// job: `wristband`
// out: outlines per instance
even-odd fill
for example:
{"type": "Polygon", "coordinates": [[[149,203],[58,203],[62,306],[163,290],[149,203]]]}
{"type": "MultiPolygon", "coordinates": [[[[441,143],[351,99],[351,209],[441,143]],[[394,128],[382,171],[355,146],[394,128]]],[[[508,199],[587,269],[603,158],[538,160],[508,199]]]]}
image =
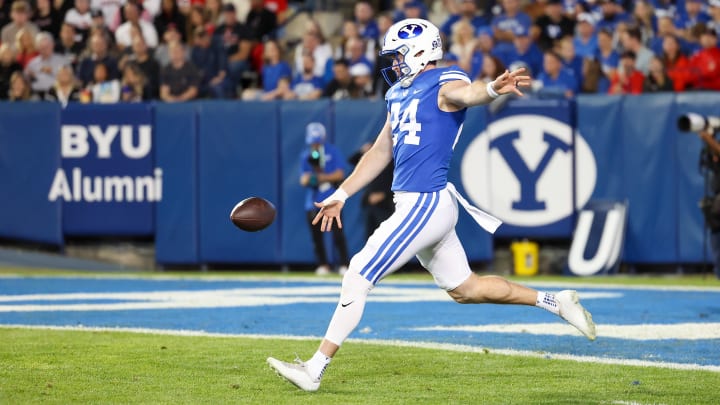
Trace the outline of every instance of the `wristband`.
{"type": "Polygon", "coordinates": [[[349,197],[347,193],[341,188],[338,188],[335,192],[328,197],[322,202],[323,206],[327,206],[328,205],[333,201],[339,201],[343,203],[345,203],[346,199],[349,197]]]}
{"type": "Polygon", "coordinates": [[[486,88],[487,93],[490,98],[495,99],[499,97],[501,95],[500,94],[496,92],[493,86],[494,85],[494,81],[487,83],[486,88]]]}

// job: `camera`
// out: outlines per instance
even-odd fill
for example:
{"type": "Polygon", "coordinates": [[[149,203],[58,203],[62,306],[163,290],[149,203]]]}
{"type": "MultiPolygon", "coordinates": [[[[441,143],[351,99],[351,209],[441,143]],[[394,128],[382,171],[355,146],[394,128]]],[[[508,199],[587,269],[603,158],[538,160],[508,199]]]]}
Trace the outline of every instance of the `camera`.
{"type": "Polygon", "coordinates": [[[677,123],[678,130],[685,132],[696,132],[704,130],[711,130],[715,131],[720,129],[720,117],[714,116],[705,116],[695,113],[688,113],[679,117],[677,123]]]}
{"type": "Polygon", "coordinates": [[[311,150],[311,151],[307,158],[308,162],[312,168],[317,169],[321,168],[322,164],[322,155],[320,151],[316,150],[311,150]]]}

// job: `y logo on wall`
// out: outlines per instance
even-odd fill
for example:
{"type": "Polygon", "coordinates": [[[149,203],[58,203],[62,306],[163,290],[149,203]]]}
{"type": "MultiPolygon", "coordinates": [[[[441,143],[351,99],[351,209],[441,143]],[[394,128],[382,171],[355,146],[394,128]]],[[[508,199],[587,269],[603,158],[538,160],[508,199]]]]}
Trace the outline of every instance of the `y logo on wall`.
{"type": "Polygon", "coordinates": [[[578,132],[573,139],[572,127],[562,121],[539,115],[514,115],[493,122],[471,142],[462,158],[461,177],[464,188],[470,198],[480,207],[490,212],[508,224],[520,227],[536,227],[548,225],[569,217],[574,211],[573,199],[577,207],[582,207],[590,198],[595,187],[597,173],[595,158],[589,146],[578,132]],[[576,153],[575,170],[575,187],[573,187],[573,153],[576,153]]]}

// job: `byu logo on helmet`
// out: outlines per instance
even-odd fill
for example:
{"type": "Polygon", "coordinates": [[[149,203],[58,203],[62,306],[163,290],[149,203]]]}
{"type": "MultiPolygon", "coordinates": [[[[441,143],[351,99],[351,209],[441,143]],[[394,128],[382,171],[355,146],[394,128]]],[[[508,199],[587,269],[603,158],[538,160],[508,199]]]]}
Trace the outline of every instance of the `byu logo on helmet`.
{"type": "Polygon", "coordinates": [[[469,197],[479,206],[489,211],[510,225],[531,227],[551,224],[568,217],[574,212],[573,199],[578,207],[584,206],[590,198],[595,187],[597,176],[596,160],[587,142],[577,133],[573,145],[572,128],[564,122],[538,115],[515,115],[491,123],[486,130],[477,136],[467,148],[462,158],[461,171],[462,183],[469,197]],[[573,186],[573,164],[576,174],[573,186]],[[577,155],[573,162],[573,152],[577,155]]]}
{"type": "Polygon", "coordinates": [[[416,24],[410,24],[401,28],[398,33],[398,37],[402,39],[407,39],[414,38],[422,34],[423,30],[421,26],[416,24]]]}

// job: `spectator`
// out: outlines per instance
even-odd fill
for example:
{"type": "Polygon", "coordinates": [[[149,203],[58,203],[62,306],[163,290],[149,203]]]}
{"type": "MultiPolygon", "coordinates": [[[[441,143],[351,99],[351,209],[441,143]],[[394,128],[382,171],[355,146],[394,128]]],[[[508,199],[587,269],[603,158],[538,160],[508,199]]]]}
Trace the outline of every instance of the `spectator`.
{"type": "Polygon", "coordinates": [[[10,82],[11,76],[16,72],[22,72],[22,66],[16,60],[15,52],[9,44],[0,44],[0,100],[7,100],[9,95],[10,82]]]}
{"type": "Polygon", "coordinates": [[[338,100],[350,98],[352,92],[354,91],[353,86],[352,78],[349,71],[349,66],[347,61],[343,59],[334,61],[333,68],[333,73],[334,77],[324,88],[322,96],[331,98],[333,100],[338,100]]]}
{"type": "Polygon", "coordinates": [[[263,0],[250,0],[251,7],[246,19],[246,24],[252,33],[252,38],[259,43],[269,39],[274,39],[276,36],[275,30],[277,29],[277,19],[276,15],[265,7],[263,0]]]}
{"type": "Polygon", "coordinates": [[[595,32],[595,18],[589,13],[583,13],[578,16],[578,22],[576,26],[576,33],[574,39],[574,47],[577,55],[583,58],[594,58],[598,51],[598,42],[597,35],[595,32]]]}
{"type": "Polygon", "coordinates": [[[471,23],[464,19],[459,19],[452,27],[452,40],[449,49],[450,53],[457,57],[459,67],[469,74],[472,72],[472,62],[473,56],[476,51],[477,43],[474,33],[474,28],[471,23]]]}
{"type": "Polygon", "coordinates": [[[19,63],[25,68],[31,59],[38,55],[35,45],[35,41],[31,30],[26,27],[17,32],[15,40],[16,58],[19,63]]]}
{"type": "Polygon", "coordinates": [[[342,30],[342,36],[335,52],[335,58],[348,58],[349,56],[346,51],[348,41],[352,39],[358,41],[364,45],[364,57],[371,63],[375,62],[375,56],[377,53],[374,40],[368,40],[361,36],[357,25],[353,20],[348,20],[343,23],[342,30]]]}
{"type": "Polygon", "coordinates": [[[45,95],[44,100],[60,103],[63,108],[67,106],[69,102],[80,102],[80,88],[79,88],[71,66],[69,65],[63,65],[58,71],[53,86],[49,89],[45,95]]]}
{"type": "Polygon", "coordinates": [[[609,80],[603,71],[601,63],[596,58],[585,58],[583,62],[583,76],[584,80],[582,81],[580,91],[581,93],[600,94],[604,94],[608,93],[610,85],[609,80]]]}
{"type": "Polygon", "coordinates": [[[720,0],[708,0],[708,12],[711,18],[711,20],[706,23],[707,28],[713,29],[717,32],[720,28],[720,0]]]}
{"type": "Polygon", "coordinates": [[[612,33],[608,30],[604,29],[599,31],[598,32],[598,52],[596,57],[599,61],[606,76],[611,77],[619,64],[619,54],[614,48],[612,42],[612,33]]]}
{"type": "Polygon", "coordinates": [[[221,0],[205,0],[205,7],[208,23],[216,27],[222,24],[222,9],[223,5],[221,0]]]}
{"type": "Polygon", "coordinates": [[[276,15],[277,22],[280,26],[286,22],[289,12],[288,4],[288,0],[264,0],[265,7],[276,15]]]}
{"type": "Polygon", "coordinates": [[[55,45],[54,51],[61,56],[75,69],[78,63],[80,55],[83,49],[82,44],[75,41],[75,27],[67,23],[62,23],[60,30],[59,41],[55,45]]]}
{"type": "Polygon", "coordinates": [[[228,62],[228,75],[232,88],[234,89],[241,85],[244,73],[250,71],[249,57],[253,46],[253,40],[252,33],[247,26],[238,22],[234,4],[228,3],[223,6],[223,23],[215,30],[215,35],[223,46],[225,50],[228,62]]]}
{"type": "Polygon", "coordinates": [[[473,33],[482,28],[488,26],[490,22],[477,7],[475,0],[450,0],[457,3],[457,13],[451,14],[440,27],[441,33],[447,38],[451,38],[453,34],[453,26],[458,22],[462,20],[470,24],[473,29],[473,33]]]}
{"type": "Polygon", "coordinates": [[[654,35],[656,24],[653,7],[645,0],[635,0],[631,20],[631,24],[639,30],[641,35],[641,42],[646,45],[654,35]]]}
{"type": "Polygon", "coordinates": [[[513,48],[501,56],[499,56],[507,67],[517,61],[522,61],[530,69],[526,73],[530,75],[535,75],[542,70],[544,56],[538,46],[533,43],[528,31],[520,25],[518,27],[513,40],[513,48]]]}
{"type": "Polygon", "coordinates": [[[303,36],[303,40],[295,49],[294,61],[295,71],[300,71],[302,68],[302,56],[306,53],[311,54],[315,60],[315,69],[314,73],[316,76],[325,77],[325,73],[326,65],[332,61],[332,47],[326,41],[318,24],[314,21],[310,21],[306,27],[303,36]]]}
{"type": "Polygon", "coordinates": [[[498,57],[491,55],[485,55],[482,62],[482,66],[480,71],[476,79],[485,82],[491,82],[506,70],[506,68],[502,61],[498,57]]]}
{"type": "Polygon", "coordinates": [[[16,44],[17,33],[22,30],[26,30],[32,39],[39,31],[35,24],[29,21],[31,10],[27,2],[23,0],[17,0],[12,3],[11,10],[11,22],[3,27],[0,33],[0,43],[6,43],[11,45],[15,51],[17,51],[16,44]]]}
{"type": "MultiPolygon", "coordinates": [[[[336,191],[337,185],[344,179],[346,170],[345,159],[337,148],[326,140],[325,126],[317,122],[312,122],[306,128],[306,147],[301,154],[300,161],[301,168],[300,185],[306,188],[305,208],[307,215],[308,224],[312,237],[315,255],[318,263],[316,275],[326,275],[331,273],[322,232],[319,227],[311,225],[313,220],[319,210],[312,204],[317,201],[322,201],[336,191]]],[[[342,228],[333,228],[332,235],[335,248],[339,254],[339,267],[338,271],[341,275],[345,273],[349,264],[347,247],[344,233],[342,228]]]]}
{"type": "Polygon", "coordinates": [[[50,33],[46,32],[41,32],[36,35],[35,41],[38,54],[35,58],[31,59],[25,68],[24,72],[26,77],[30,80],[33,91],[42,97],[53,85],[55,82],[57,74],[61,67],[67,64],[67,60],[54,52],[54,40],[50,33]]]}
{"type": "Polygon", "coordinates": [[[648,74],[645,78],[643,85],[643,92],[670,92],[674,90],[674,86],[672,81],[665,70],[663,62],[661,58],[657,56],[653,56],[651,60],[648,74]]]}
{"type": "Polygon", "coordinates": [[[199,90],[200,78],[197,69],[192,63],[187,61],[184,48],[182,44],[178,42],[173,42],[168,45],[170,63],[162,69],[161,80],[160,96],[163,101],[170,102],[182,102],[191,100],[197,97],[199,90]]]}
{"type": "Polygon", "coordinates": [[[563,96],[567,98],[571,98],[579,92],[578,83],[574,75],[570,69],[564,67],[562,59],[559,54],[552,51],[545,51],[544,58],[543,71],[537,76],[538,80],[542,84],[542,88],[539,93],[542,95],[563,96]]]}
{"type": "Polygon", "coordinates": [[[684,0],[684,9],[679,9],[675,16],[675,25],[680,31],[682,36],[687,40],[692,40],[692,28],[699,24],[705,24],[711,20],[710,16],[703,11],[705,0],[684,0]]]}
{"type": "Polygon", "coordinates": [[[74,7],[68,10],[64,18],[64,22],[73,26],[77,35],[76,40],[82,43],[85,43],[89,35],[93,23],[93,19],[90,7],[90,0],[74,0],[74,7]]]}
{"type": "Polygon", "coordinates": [[[142,36],[136,36],[133,40],[131,52],[122,58],[119,64],[120,71],[125,71],[125,67],[131,63],[137,65],[140,69],[146,82],[146,89],[142,95],[147,99],[154,99],[158,98],[159,88],[158,84],[160,76],[160,65],[152,56],[142,36]]]}
{"type": "Polygon", "coordinates": [[[77,76],[84,86],[93,81],[96,63],[103,63],[107,69],[109,79],[118,78],[117,63],[116,59],[110,56],[108,50],[108,46],[104,35],[99,32],[94,32],[89,39],[89,44],[88,53],[80,60],[77,71],[77,76]]]}
{"type": "Polygon", "coordinates": [[[689,61],[690,75],[690,84],[693,89],[704,90],[720,90],[720,50],[717,45],[717,36],[715,31],[711,29],[704,29],[700,35],[700,43],[701,49],[692,56],[689,61]]]}
{"type": "Polygon", "coordinates": [[[295,97],[291,90],[290,84],[292,71],[288,63],[282,60],[282,51],[277,41],[271,40],[264,44],[263,66],[262,71],[262,91],[258,93],[257,89],[249,89],[244,92],[243,99],[261,99],[265,101],[279,99],[289,99],[295,97]]]}
{"type": "MultiPolygon", "coordinates": [[[[373,75],[375,93],[384,96],[384,95],[390,87],[388,83],[384,79],[381,73],[383,69],[392,66],[392,59],[380,57],[375,59],[375,67],[373,75]]],[[[380,32],[375,45],[374,55],[378,55],[384,37],[393,22],[391,16],[387,13],[383,13],[378,16],[378,27],[380,32]]]]}
{"type": "Polygon", "coordinates": [[[618,24],[629,20],[629,16],[624,11],[621,5],[617,4],[614,0],[597,0],[600,4],[600,11],[601,15],[597,23],[597,29],[600,30],[606,29],[612,32],[616,29],[618,24]]]}
{"type": "Polygon", "coordinates": [[[194,41],[194,35],[195,31],[198,27],[203,28],[212,35],[216,27],[214,24],[210,23],[209,15],[205,8],[200,3],[192,6],[188,15],[187,22],[185,28],[185,38],[187,38],[187,43],[191,45],[194,41]]]}
{"type": "Polygon", "coordinates": [[[303,69],[299,72],[296,75],[291,83],[291,88],[294,94],[295,98],[302,100],[313,100],[317,99],[322,95],[323,89],[323,82],[322,78],[314,75],[314,59],[311,55],[307,54],[303,56],[303,69]]]}
{"type": "Polygon", "coordinates": [[[562,0],[548,0],[545,6],[545,11],[543,15],[536,19],[531,31],[533,39],[535,37],[538,47],[543,51],[552,49],[557,41],[564,37],[575,35],[575,21],[566,16],[564,13],[562,0]]]}
{"type": "MultiPolygon", "coordinates": [[[[186,21],[185,16],[179,10],[175,0],[162,0],[160,12],[155,17],[153,23],[158,36],[163,37],[165,32],[171,24],[176,27],[186,27],[186,21]]],[[[181,40],[186,43],[187,39],[184,30],[181,34],[181,40]]],[[[217,24],[218,23],[217,18],[212,23],[217,24]]],[[[219,4],[218,0],[213,0],[218,4],[219,4]]]]}
{"type": "Polygon", "coordinates": [[[609,94],[640,94],[643,89],[643,85],[645,78],[643,74],[635,68],[635,54],[631,51],[625,51],[620,58],[620,66],[610,78],[610,85],[609,94]]]}
{"type": "Polygon", "coordinates": [[[689,61],[680,48],[679,40],[674,35],[666,35],[663,39],[663,44],[661,56],[664,66],[664,68],[673,83],[674,90],[679,92],[684,90],[690,81],[689,61]]]}
{"type": "Polygon", "coordinates": [[[494,33],[494,37],[498,44],[506,47],[510,49],[516,32],[520,30],[529,31],[532,24],[530,17],[520,9],[520,4],[519,0],[502,0],[502,4],[503,12],[492,19],[492,25],[494,33]]]}
{"type": "Polygon", "coordinates": [[[62,22],[63,18],[52,5],[51,0],[36,0],[36,11],[32,18],[33,23],[35,24],[39,31],[49,32],[53,37],[57,37],[59,35],[60,25],[62,22]]]}
{"type": "Polygon", "coordinates": [[[37,95],[33,94],[29,83],[22,73],[21,71],[15,71],[10,77],[8,100],[11,101],[38,101],[39,99],[37,95]]]}
{"type": "Polygon", "coordinates": [[[365,63],[355,63],[349,68],[349,72],[352,79],[352,85],[350,89],[350,97],[354,99],[365,99],[373,97],[372,84],[372,76],[371,78],[372,71],[365,63]]]}
{"type": "Polygon", "coordinates": [[[138,102],[151,100],[152,98],[149,84],[143,71],[137,63],[133,62],[129,62],[124,67],[122,71],[121,88],[121,102],[138,102]]]}
{"type": "Polygon", "coordinates": [[[232,87],[227,76],[227,57],[224,50],[217,40],[216,41],[204,27],[197,27],[193,36],[194,40],[194,45],[191,50],[191,55],[190,60],[199,69],[200,79],[199,97],[215,98],[219,99],[232,97],[232,87]]]}
{"type": "Polygon", "coordinates": [[[90,0],[90,9],[99,11],[99,16],[103,17],[104,21],[104,26],[109,27],[116,27],[116,23],[115,19],[121,9],[122,6],[125,2],[125,0],[90,0]]]}
{"type": "Polygon", "coordinates": [[[380,33],[378,25],[374,18],[374,11],[372,5],[366,0],[356,2],[353,11],[353,20],[357,27],[359,35],[363,38],[369,41],[376,41],[378,38],[380,33]]]}
{"type": "Polygon", "coordinates": [[[109,77],[109,68],[104,62],[95,63],[93,80],[89,87],[93,103],[100,103],[105,104],[116,103],[120,101],[120,82],[116,79],[109,77]]]}
{"type": "MultiPolygon", "coordinates": [[[[98,33],[104,36],[108,49],[115,49],[115,37],[108,26],[107,26],[101,10],[91,10],[92,21],[92,25],[90,29],[90,35],[91,37],[94,33],[98,33]]],[[[132,32],[131,35],[132,38],[132,32]]]]}
{"type": "Polygon", "coordinates": [[[363,40],[359,38],[350,38],[345,45],[345,59],[347,59],[349,65],[362,64],[366,65],[371,72],[373,68],[373,63],[365,57],[366,46],[363,40]]]}
{"type": "Polygon", "coordinates": [[[557,45],[557,52],[562,58],[564,66],[572,71],[574,76],[578,83],[577,86],[578,89],[583,81],[583,59],[575,53],[573,37],[565,37],[560,40],[557,45]]]}
{"type": "Polygon", "coordinates": [[[117,46],[122,49],[132,46],[131,26],[139,26],[143,37],[148,47],[153,48],[158,47],[158,34],[153,24],[141,18],[142,7],[138,0],[127,0],[123,7],[124,14],[126,21],[119,26],[115,32],[115,39],[117,46]]]}
{"type": "Polygon", "coordinates": [[[636,69],[640,71],[644,74],[648,73],[650,60],[653,56],[653,52],[651,51],[643,44],[640,30],[636,27],[632,27],[623,33],[621,37],[622,46],[625,51],[632,51],[636,56],[636,61],[635,63],[636,69]]]}
{"type": "MultiPolygon", "coordinates": [[[[158,46],[153,53],[153,55],[159,66],[163,67],[170,63],[169,54],[168,48],[170,43],[177,42],[183,43],[182,40],[182,35],[179,28],[173,25],[169,25],[167,29],[163,35],[163,40],[158,46]]],[[[189,53],[188,55],[187,55],[189,60],[189,53]]]]}
{"type": "Polygon", "coordinates": [[[648,47],[656,54],[662,54],[663,46],[664,37],[668,35],[677,36],[676,28],[674,24],[672,16],[663,10],[656,13],[656,20],[657,32],[648,42],[648,47]]]}
{"type": "Polygon", "coordinates": [[[420,0],[412,0],[405,3],[403,7],[403,12],[406,18],[419,18],[426,19],[427,15],[427,10],[424,3],[420,0]]]}

